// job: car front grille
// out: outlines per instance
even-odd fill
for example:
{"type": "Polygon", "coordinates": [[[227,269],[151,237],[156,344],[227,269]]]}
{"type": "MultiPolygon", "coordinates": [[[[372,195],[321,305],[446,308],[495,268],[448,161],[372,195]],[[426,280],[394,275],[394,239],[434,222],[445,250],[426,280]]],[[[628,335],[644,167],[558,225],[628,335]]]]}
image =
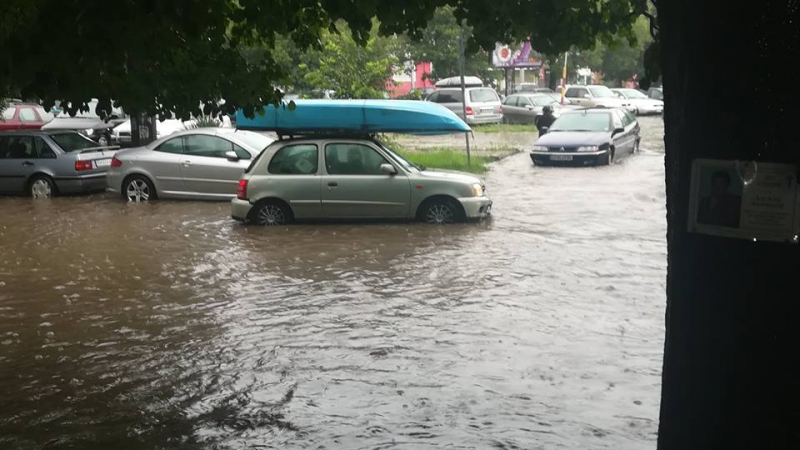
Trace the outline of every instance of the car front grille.
{"type": "Polygon", "coordinates": [[[550,147],[549,146],[548,151],[553,152],[573,152],[577,151],[577,147],[563,147],[559,146],[557,147],[550,147]]]}

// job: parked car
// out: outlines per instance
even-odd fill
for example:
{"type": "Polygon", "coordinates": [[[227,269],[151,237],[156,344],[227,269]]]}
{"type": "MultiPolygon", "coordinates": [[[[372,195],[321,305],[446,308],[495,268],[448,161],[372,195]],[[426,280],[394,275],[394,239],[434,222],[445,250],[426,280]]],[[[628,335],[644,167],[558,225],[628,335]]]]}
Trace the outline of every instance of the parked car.
{"type": "Polygon", "coordinates": [[[538,139],[530,155],[534,164],[541,165],[552,163],[572,163],[580,165],[610,165],[619,157],[637,152],[640,144],[640,127],[634,115],[625,109],[617,108],[613,109],[591,109],[576,111],[565,111],[551,126],[548,133],[538,139]]]}
{"type": "Polygon", "coordinates": [[[414,219],[431,223],[448,223],[485,217],[489,214],[492,202],[485,194],[485,186],[479,178],[466,174],[430,170],[414,164],[372,139],[353,136],[341,138],[328,137],[287,139],[276,141],[263,152],[246,171],[240,183],[237,198],[232,201],[232,217],[236,220],[264,225],[282,225],[297,219],[414,219]]]}
{"type": "Polygon", "coordinates": [[[38,130],[45,124],[53,119],[53,115],[47,112],[41,105],[29,103],[12,103],[4,110],[0,116],[0,131],[23,130],[38,130]]]}
{"type": "Polygon", "coordinates": [[[639,115],[662,114],[664,105],[663,101],[650,98],[636,89],[628,88],[611,89],[618,97],[624,100],[627,100],[630,106],[628,109],[635,114],[639,115]]]}
{"type": "Polygon", "coordinates": [[[494,123],[500,123],[503,118],[503,113],[501,101],[499,96],[491,87],[469,87],[465,89],[466,97],[466,117],[464,117],[462,103],[462,92],[460,88],[445,88],[439,89],[429,96],[426,101],[437,103],[448,108],[470,125],[494,123]]]}
{"type": "Polygon", "coordinates": [[[106,184],[105,176],[116,151],[116,147],[104,147],[76,132],[68,131],[16,131],[12,132],[0,132],[0,192],[9,193],[26,193],[35,198],[48,198],[55,195],[105,190],[106,184]]]}
{"type": "Polygon", "coordinates": [[[587,86],[568,86],[565,95],[573,104],[583,107],[627,108],[629,106],[628,102],[617,97],[616,94],[607,87],[602,85],[591,85],[587,86]]]}
{"type": "Polygon", "coordinates": [[[653,87],[655,88],[650,88],[647,93],[648,97],[653,99],[660,100],[664,100],[663,88],[657,87],[653,87]]]}
{"type": "Polygon", "coordinates": [[[544,87],[534,83],[522,83],[514,86],[514,93],[553,93],[554,91],[548,87],[544,87]]]}
{"type": "Polygon", "coordinates": [[[539,94],[524,93],[511,95],[503,101],[503,106],[504,122],[511,123],[535,124],[543,113],[544,106],[549,105],[553,107],[553,113],[557,118],[560,114],[560,104],[549,95],[539,94]]]}
{"type": "MultiPolygon", "coordinates": [[[[169,119],[156,122],[157,139],[177,132],[186,130],[191,128],[195,122],[194,120],[184,122],[177,119],[169,119]]],[[[131,121],[128,120],[118,125],[112,130],[111,139],[114,144],[126,147],[130,146],[132,141],[131,134],[131,121]]]]}
{"type": "Polygon", "coordinates": [[[93,99],[87,104],[89,111],[79,112],[73,117],[63,110],[51,121],[42,127],[43,130],[51,131],[54,130],[73,130],[81,133],[103,146],[111,144],[112,138],[113,128],[125,121],[127,117],[122,109],[118,108],[113,108],[108,117],[102,119],[96,111],[96,108],[98,103],[97,99],[93,99]]]}
{"type": "Polygon", "coordinates": [[[580,109],[581,107],[573,103],[566,97],[563,100],[563,104],[560,102],[562,101],[560,92],[553,93],[544,93],[544,95],[548,95],[552,98],[560,105],[561,109],[580,109]]]}
{"type": "Polygon", "coordinates": [[[228,128],[200,128],[176,133],[159,139],[145,146],[118,151],[113,160],[106,180],[108,189],[113,192],[120,193],[123,199],[136,202],[168,198],[186,198],[227,200],[236,195],[237,184],[245,169],[258,154],[274,140],[262,134],[248,131],[239,131],[228,128]]]}

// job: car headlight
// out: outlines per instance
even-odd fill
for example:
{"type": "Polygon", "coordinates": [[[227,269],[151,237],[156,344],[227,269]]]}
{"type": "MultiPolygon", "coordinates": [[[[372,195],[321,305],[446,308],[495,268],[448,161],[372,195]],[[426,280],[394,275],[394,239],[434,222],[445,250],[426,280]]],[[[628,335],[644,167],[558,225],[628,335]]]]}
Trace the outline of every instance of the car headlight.
{"type": "Polygon", "coordinates": [[[534,145],[533,147],[533,151],[548,151],[548,147],[539,145],[534,145]]]}
{"type": "Polygon", "coordinates": [[[580,152],[594,152],[599,151],[599,146],[595,146],[597,145],[593,146],[584,146],[578,147],[577,151],[580,152]]]}
{"type": "Polygon", "coordinates": [[[479,183],[473,183],[472,186],[473,196],[478,197],[483,196],[484,192],[483,186],[479,183]]]}

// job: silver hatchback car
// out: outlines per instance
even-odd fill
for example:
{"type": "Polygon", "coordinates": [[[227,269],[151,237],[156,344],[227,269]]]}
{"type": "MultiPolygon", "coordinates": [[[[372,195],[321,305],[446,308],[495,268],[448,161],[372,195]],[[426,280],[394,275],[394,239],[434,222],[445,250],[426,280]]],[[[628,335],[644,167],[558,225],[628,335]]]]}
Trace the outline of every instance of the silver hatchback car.
{"type": "Polygon", "coordinates": [[[11,132],[0,132],[0,193],[25,193],[35,198],[47,198],[59,194],[79,193],[105,190],[106,182],[105,177],[117,148],[113,147],[104,147],[76,132],[70,131],[15,131],[11,132]]]}
{"type": "Polygon", "coordinates": [[[201,128],[195,130],[178,132],[159,139],[145,146],[119,151],[111,163],[111,167],[106,179],[109,191],[120,193],[123,198],[129,201],[147,201],[159,198],[184,198],[218,200],[228,200],[236,195],[238,182],[244,171],[255,157],[274,140],[260,133],[223,128],[201,128]]]}
{"type": "Polygon", "coordinates": [[[249,167],[240,181],[238,195],[232,202],[232,217],[237,220],[265,225],[281,225],[295,220],[318,219],[414,219],[434,223],[446,223],[483,218],[490,214],[492,202],[486,195],[484,183],[480,179],[468,174],[430,170],[412,163],[374,140],[366,138],[315,138],[310,137],[275,141],[249,167]]]}

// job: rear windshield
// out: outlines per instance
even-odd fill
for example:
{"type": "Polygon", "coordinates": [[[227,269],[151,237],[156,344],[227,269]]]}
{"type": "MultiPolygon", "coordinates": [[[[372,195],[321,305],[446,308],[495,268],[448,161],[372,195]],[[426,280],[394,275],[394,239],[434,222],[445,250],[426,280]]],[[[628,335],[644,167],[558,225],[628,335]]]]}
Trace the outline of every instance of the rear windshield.
{"type": "Polygon", "coordinates": [[[613,91],[611,91],[608,87],[602,86],[591,86],[589,88],[594,98],[617,98],[613,91]]]}
{"type": "Polygon", "coordinates": [[[543,106],[550,105],[556,103],[557,103],[554,99],[549,96],[536,96],[531,98],[535,106],[543,106]]]}
{"type": "Polygon", "coordinates": [[[489,89],[476,89],[469,92],[471,103],[494,102],[499,101],[499,97],[497,95],[493,90],[489,89]]]}
{"type": "Polygon", "coordinates": [[[85,137],[78,133],[61,133],[57,134],[51,134],[50,138],[56,142],[63,151],[68,152],[78,151],[90,148],[100,147],[99,144],[85,137]]]}
{"type": "Polygon", "coordinates": [[[550,132],[557,131],[610,131],[610,113],[577,113],[575,114],[564,114],[555,121],[550,128],[550,132]]]}

